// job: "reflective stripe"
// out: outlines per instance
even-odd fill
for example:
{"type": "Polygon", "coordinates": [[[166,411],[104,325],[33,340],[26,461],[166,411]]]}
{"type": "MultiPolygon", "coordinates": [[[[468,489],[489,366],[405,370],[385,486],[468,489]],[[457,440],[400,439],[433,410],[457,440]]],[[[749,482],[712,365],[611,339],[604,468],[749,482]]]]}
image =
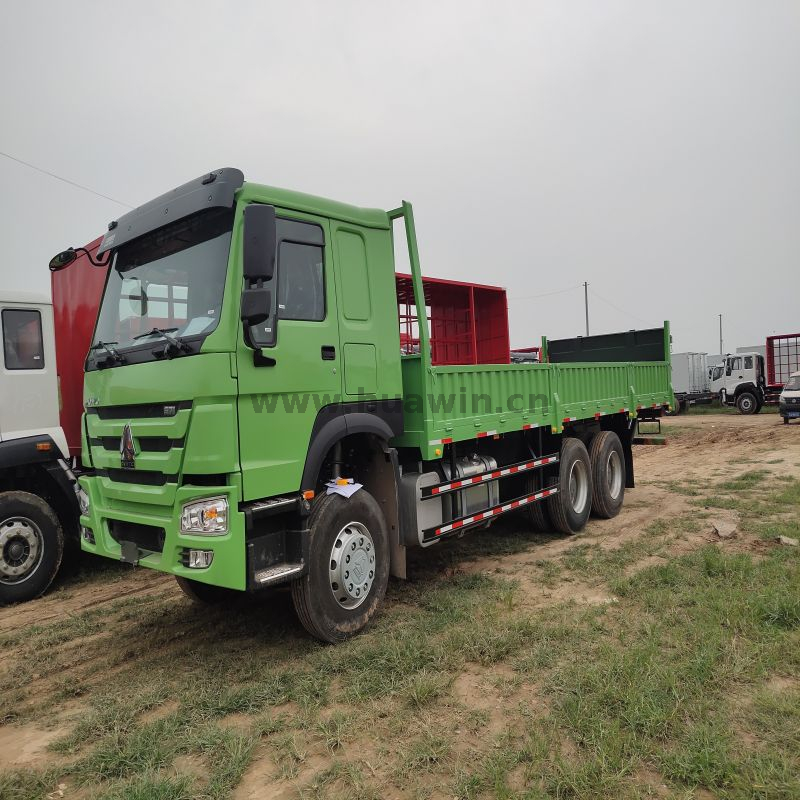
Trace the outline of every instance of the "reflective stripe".
{"type": "Polygon", "coordinates": [[[490,517],[496,516],[515,509],[521,506],[540,500],[557,493],[559,489],[555,488],[546,489],[483,512],[478,513],[435,529],[434,536],[439,536],[490,517]]]}

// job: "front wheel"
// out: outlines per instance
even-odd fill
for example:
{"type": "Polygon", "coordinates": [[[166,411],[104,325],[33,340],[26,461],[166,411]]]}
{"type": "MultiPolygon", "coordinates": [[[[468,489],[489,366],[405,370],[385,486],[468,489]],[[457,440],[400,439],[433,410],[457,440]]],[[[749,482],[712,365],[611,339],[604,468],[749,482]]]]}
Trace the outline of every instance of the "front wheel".
{"type": "Polygon", "coordinates": [[[576,533],[583,529],[588,519],[591,510],[593,490],[590,458],[586,448],[580,440],[572,437],[564,439],[561,450],[558,484],[558,493],[546,500],[550,517],[555,529],[563,533],[570,534],[576,533]]]}
{"type": "Polygon", "coordinates": [[[744,415],[750,415],[756,412],[757,406],[757,400],[754,394],[750,392],[742,392],[736,400],[736,405],[739,412],[744,415]]]}
{"type": "Polygon", "coordinates": [[[23,491],[0,492],[0,602],[11,603],[26,601],[43,594],[50,585],[60,566],[64,548],[64,539],[61,525],[53,509],[39,496],[23,491]]]}
{"type": "Polygon", "coordinates": [[[308,572],[292,583],[292,599],[300,621],[311,635],[323,641],[333,643],[349,638],[363,630],[377,612],[387,588],[389,573],[389,538],[384,516],[376,500],[363,488],[348,498],[335,494],[317,496],[309,518],[310,539],[308,572]]]}

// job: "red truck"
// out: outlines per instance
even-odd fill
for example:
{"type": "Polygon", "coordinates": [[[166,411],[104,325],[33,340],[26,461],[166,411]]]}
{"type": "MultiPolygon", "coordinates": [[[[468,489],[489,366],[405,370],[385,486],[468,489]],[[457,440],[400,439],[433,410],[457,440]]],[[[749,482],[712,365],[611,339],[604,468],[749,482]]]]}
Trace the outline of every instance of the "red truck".
{"type": "Polygon", "coordinates": [[[789,377],[795,372],[800,371],[800,333],[768,336],[766,342],[766,378],[767,392],[771,395],[780,394],[789,377]]]}

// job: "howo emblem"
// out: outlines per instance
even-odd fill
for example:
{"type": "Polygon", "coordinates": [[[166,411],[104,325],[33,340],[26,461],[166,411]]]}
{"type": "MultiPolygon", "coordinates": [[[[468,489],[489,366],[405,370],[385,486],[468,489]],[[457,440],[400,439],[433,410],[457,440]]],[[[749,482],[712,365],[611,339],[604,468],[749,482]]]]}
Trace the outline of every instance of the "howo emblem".
{"type": "Polygon", "coordinates": [[[136,451],[130,421],[124,427],[120,442],[120,449],[121,467],[124,469],[135,469],[135,463],[136,451]]]}

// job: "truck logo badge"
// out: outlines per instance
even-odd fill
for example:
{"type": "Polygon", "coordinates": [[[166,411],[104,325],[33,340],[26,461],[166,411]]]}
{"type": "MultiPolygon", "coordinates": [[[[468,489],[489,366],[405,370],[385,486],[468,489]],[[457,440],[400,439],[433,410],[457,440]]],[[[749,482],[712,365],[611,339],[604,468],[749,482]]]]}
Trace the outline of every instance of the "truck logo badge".
{"type": "Polygon", "coordinates": [[[135,469],[135,461],[136,451],[130,421],[124,427],[120,442],[120,449],[121,467],[124,469],[135,469]]]}

